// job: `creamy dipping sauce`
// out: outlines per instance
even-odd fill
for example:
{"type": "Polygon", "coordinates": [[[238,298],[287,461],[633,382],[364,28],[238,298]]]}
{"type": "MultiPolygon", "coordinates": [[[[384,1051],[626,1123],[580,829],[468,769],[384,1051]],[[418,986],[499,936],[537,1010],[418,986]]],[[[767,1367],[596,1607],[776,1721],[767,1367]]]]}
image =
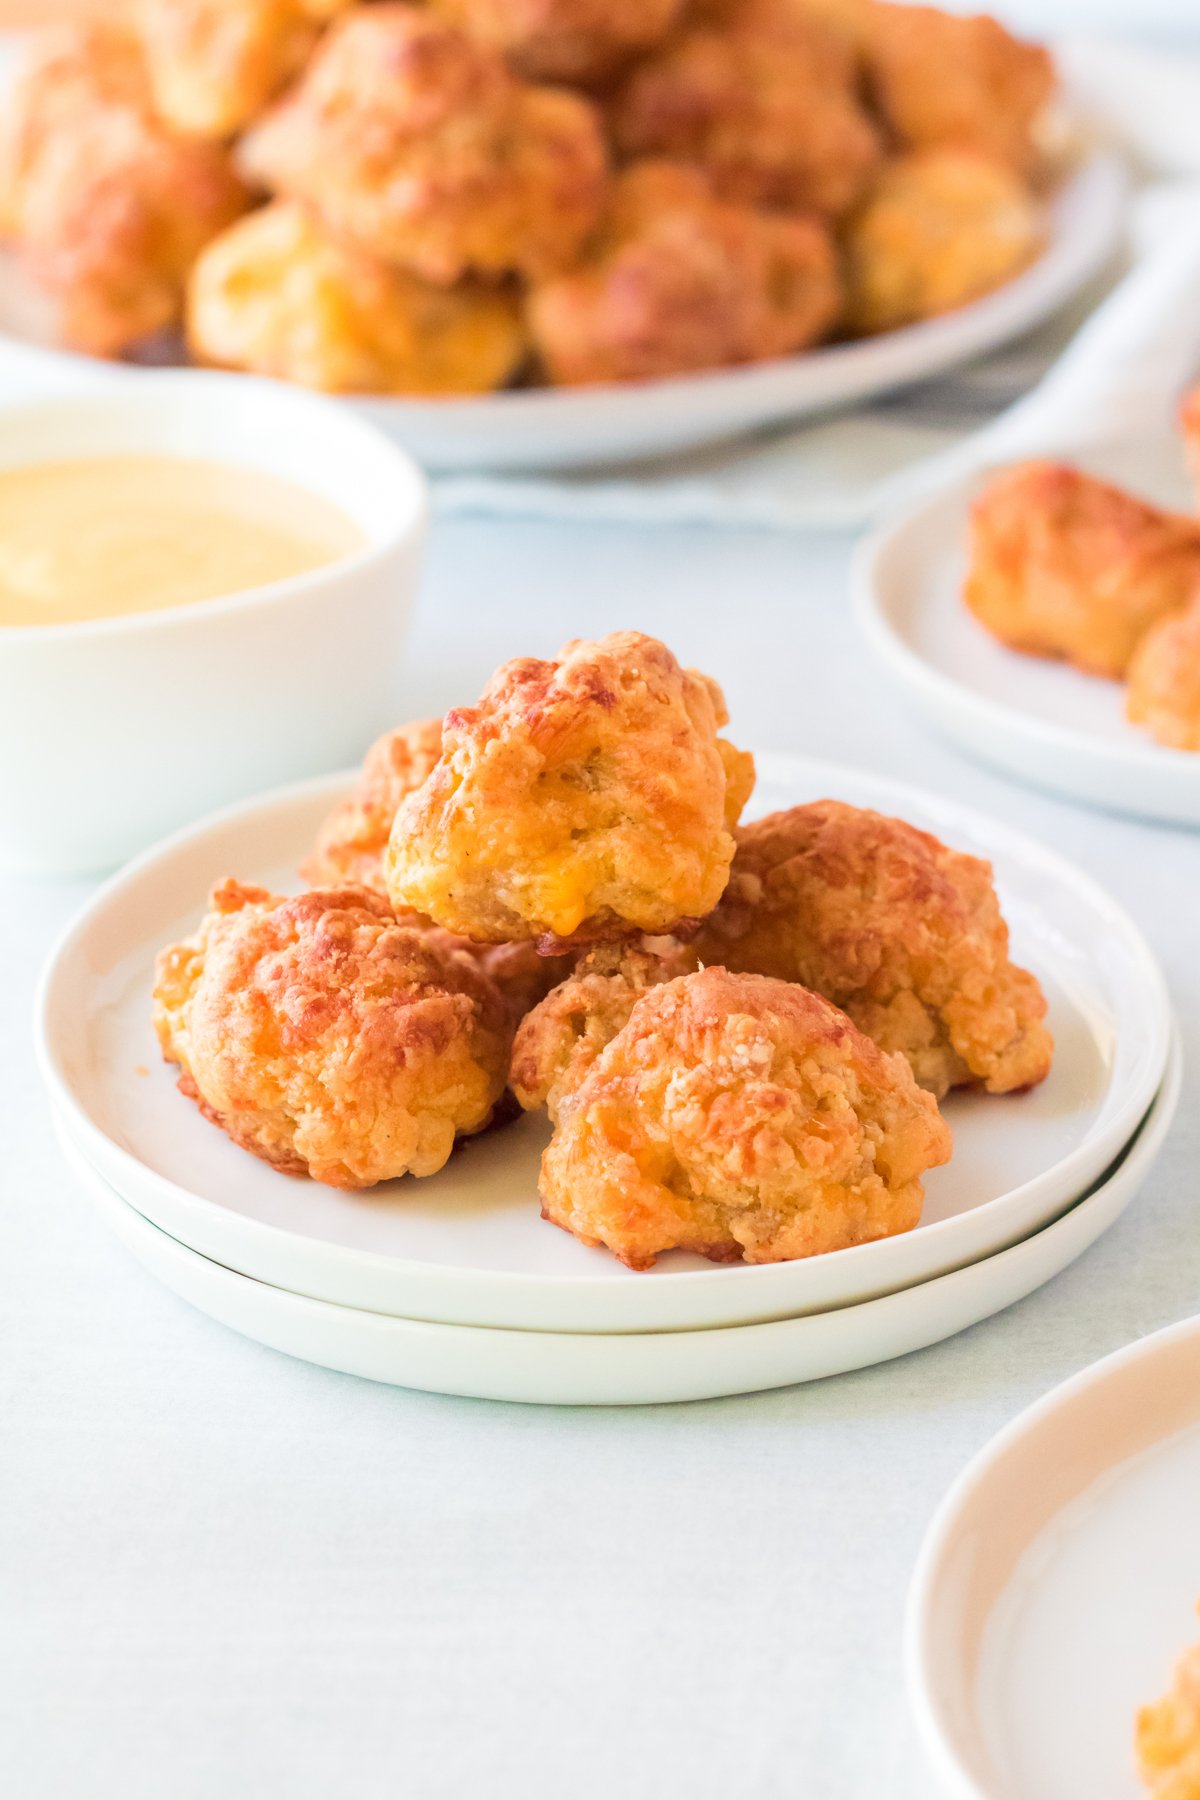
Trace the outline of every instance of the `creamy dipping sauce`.
{"type": "Polygon", "coordinates": [[[225,596],[320,568],[363,547],[364,534],[346,514],[314,493],[265,472],[170,456],[115,455],[0,469],[0,626],[51,625],[151,612],[225,596]]]}

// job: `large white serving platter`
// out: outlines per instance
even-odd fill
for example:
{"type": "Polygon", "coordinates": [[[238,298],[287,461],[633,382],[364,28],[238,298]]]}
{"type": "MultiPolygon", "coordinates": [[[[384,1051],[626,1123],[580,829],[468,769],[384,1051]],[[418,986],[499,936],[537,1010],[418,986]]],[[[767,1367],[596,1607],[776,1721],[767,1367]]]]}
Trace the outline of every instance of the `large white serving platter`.
{"type": "Polygon", "coordinates": [[[947,1795],[963,1800],[1134,1800],[1144,1791],[1136,1778],[1132,1747],[1136,1709],[1166,1693],[1175,1659],[1200,1636],[1200,1318],[1193,1318],[1140,1341],[1086,1370],[1023,1414],[975,1459],[955,1484],[930,1527],[910,1592],[906,1668],[922,1734],[947,1795]]]}
{"type": "MultiPolygon", "coordinates": [[[[960,596],[967,565],[968,513],[985,476],[975,474],[878,530],[861,548],[855,566],[854,599],[857,622],[866,641],[928,719],[962,748],[1026,782],[1102,808],[1184,825],[1200,825],[1200,754],[1168,750],[1124,718],[1124,684],[1089,676],[1067,665],[1022,654],[999,644],[967,611],[960,596]]],[[[1195,501],[1186,478],[1181,444],[1168,435],[1154,433],[1070,459],[1098,476],[1127,486],[1162,505],[1191,512],[1195,501]]]]}
{"type": "Polygon", "coordinates": [[[64,1135],[69,1160],[109,1225],[151,1272],[193,1306],[257,1341],[319,1365],[396,1385],[465,1396],[543,1404],[618,1405],[677,1402],[776,1388],[868,1366],[940,1341],[1026,1296],[1076,1259],[1121,1214],[1146,1176],[1171,1122],[1179,1093],[1180,1057],[1174,1048],[1160,1092],[1143,1127],[1106,1179],[1055,1223],[995,1256],[895,1294],[830,1312],[741,1327],[642,1334],[576,1334],[475,1328],[413,1321],[312,1300],[234,1273],[170,1238],[113,1190],[64,1135]]]}
{"type": "Polygon", "coordinates": [[[48,965],[39,1005],[38,1043],[42,1068],[65,1131],[123,1197],[178,1240],[244,1274],[327,1301],[415,1318],[469,1325],[580,1332],[675,1330],[731,1325],[844,1306],[926,1279],[1015,1242],[1071,1206],[1125,1146],[1160,1086],[1169,1046],[1170,1014],[1162,976],[1137,929],[1103,891],[1055,855],[967,809],[859,772],[795,758],[765,757],[753,808],[762,812],[828,794],[904,816],[994,861],[1017,957],[1034,968],[1047,988],[1058,1051],[1049,1080],[1025,1096],[954,1095],[945,1106],[957,1140],[952,1164],[930,1174],[923,1223],[907,1235],[786,1265],[719,1267],[679,1252],[663,1256],[652,1272],[637,1274],[540,1220],[535,1184],[546,1124],[534,1116],[465,1144],[439,1175],[348,1194],[280,1174],[235,1147],[177,1092],[150,1030],[150,990],[156,949],[193,928],[211,883],[227,875],[289,889],[321,818],[345,779],[300,785],[222,814],[165,842],[102,888],[64,936],[48,965]]]}
{"type": "MultiPolygon", "coordinates": [[[[480,397],[431,401],[354,397],[346,403],[387,431],[428,469],[541,470],[603,465],[665,455],[794,418],[798,419],[919,382],[994,349],[1039,324],[1083,289],[1110,260],[1123,228],[1127,182],[1124,166],[1108,151],[1091,152],[1049,203],[1049,241],[1033,266],[989,296],[935,320],[858,342],[832,345],[768,363],[686,377],[577,389],[521,389],[480,397]]],[[[103,363],[56,348],[54,315],[22,279],[11,257],[0,262],[0,393],[23,395],[98,381],[136,381],[141,371],[132,365],[103,363]]]]}

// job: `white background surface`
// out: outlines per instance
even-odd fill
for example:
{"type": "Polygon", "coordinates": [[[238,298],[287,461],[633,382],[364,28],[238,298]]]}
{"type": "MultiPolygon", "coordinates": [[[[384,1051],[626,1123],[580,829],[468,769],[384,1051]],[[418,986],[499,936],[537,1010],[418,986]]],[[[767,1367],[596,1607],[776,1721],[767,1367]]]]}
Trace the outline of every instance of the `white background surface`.
{"type": "Polygon", "coordinates": [[[754,1398],[630,1412],[532,1410],[406,1394],[306,1367],[235,1338],[160,1290],[105,1233],[59,1160],[29,1055],[29,1009],[40,959],[83,887],[0,887],[0,1103],[4,1132],[0,1216],[0,1735],[4,1790],[23,1800],[326,1800],[450,1800],[931,1800],[932,1786],[910,1737],[899,1673],[899,1632],[907,1575],[930,1512],[961,1463],[1024,1404],[1104,1352],[1200,1307],[1198,837],[1074,810],[975,770],[910,719],[850,635],[844,541],[762,534],[445,521],[439,526],[412,643],[408,695],[414,715],[474,696],[493,664],[514,652],[551,652],[564,637],[633,625],[658,634],[725,683],[736,728],[763,744],[876,768],[985,807],[1072,855],[1135,913],[1165,963],[1191,1064],[1173,1140],[1132,1212],[1079,1264],[1025,1304],[944,1346],[860,1375],[754,1398]]]}

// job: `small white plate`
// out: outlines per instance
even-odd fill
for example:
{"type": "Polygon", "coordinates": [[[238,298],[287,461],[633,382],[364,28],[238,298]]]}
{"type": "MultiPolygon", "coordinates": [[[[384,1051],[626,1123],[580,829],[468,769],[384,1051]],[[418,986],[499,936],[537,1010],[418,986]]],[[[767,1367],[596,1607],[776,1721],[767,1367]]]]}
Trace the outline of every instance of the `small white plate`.
{"type": "MultiPolygon", "coordinates": [[[[966,570],[968,508],[986,477],[976,474],[873,533],[857,554],[853,582],[856,620],[866,641],[929,720],[962,748],[1024,781],[1098,807],[1179,824],[1200,825],[1200,754],[1165,749],[1124,718],[1125,685],[1003,647],[969,614],[960,596],[966,570]]],[[[1069,460],[1166,506],[1193,512],[1195,501],[1186,479],[1181,446],[1167,436],[1149,436],[1106,451],[1083,452],[1069,460]]]]}
{"type": "Polygon", "coordinates": [[[829,794],[905,817],[994,862],[1017,959],[1034,967],[1049,993],[1058,1054],[1049,1080],[1025,1096],[953,1095],[945,1107],[957,1139],[953,1162],[929,1175],[923,1224],[903,1236],[785,1265],[721,1267],[675,1252],[641,1275],[540,1221],[535,1179],[547,1129],[540,1115],[467,1143],[439,1175],[351,1195],[279,1174],[235,1147],[178,1094],[152,1035],[149,1000],[156,949],[194,927],[211,883],[228,874],[286,890],[341,782],[306,783],[214,817],[144,856],[97,893],[58,945],[43,981],[38,1032],[41,1066],[68,1134],[123,1196],[179,1241],[252,1277],[335,1303],[454,1324],[577,1332],[676,1330],[732,1325],[851,1304],[942,1273],[1020,1240],[1074,1203],[1128,1142],[1161,1083],[1169,1045],[1170,1009],[1159,968],[1136,928],[1105,894],[1059,857],[967,809],[853,770],[791,758],[763,757],[753,806],[759,813],[829,794]]]}
{"type": "MultiPolygon", "coordinates": [[[[1124,223],[1128,181],[1123,163],[1108,151],[1094,151],[1063,185],[1050,204],[1050,240],[1037,262],[996,292],[941,318],[862,341],[820,348],[782,360],[688,377],[589,388],[515,390],[487,396],[433,401],[351,398],[347,404],[389,433],[429,470],[550,470],[604,465],[674,453],[793,418],[798,419],[919,382],[1001,346],[1049,318],[1101,271],[1114,252],[1124,223]]],[[[96,380],[135,380],[141,371],[131,365],[104,363],[55,348],[53,320],[44,301],[29,291],[9,257],[0,262],[0,391],[41,393],[96,380]]]]}
{"type": "Polygon", "coordinates": [[[106,1221],[151,1272],[198,1309],[261,1343],[320,1365],[396,1385],[458,1395],[545,1404],[603,1405],[660,1404],[778,1388],[867,1366],[940,1341],[1026,1296],[1076,1259],[1128,1205],[1155,1159],[1177,1105],[1181,1062],[1175,1047],[1160,1094],[1134,1142],[1102,1183],[1056,1222],[1016,1246],[964,1269],[863,1304],[807,1317],[726,1329],[612,1335],[493,1330],[416,1322],[311,1300],[239,1275],[181,1245],[124,1202],[64,1136],[64,1150],[106,1221]]]}
{"type": "Polygon", "coordinates": [[[946,1793],[961,1800],[1136,1800],[1143,1792],[1136,1777],[1132,1746],[1136,1709],[1167,1693],[1175,1659],[1200,1638],[1200,1318],[1193,1318],[1135,1343],[1086,1370],[1021,1415],[968,1466],[939,1509],[923,1547],[910,1594],[906,1643],[907,1675],[922,1735],[946,1793]]]}

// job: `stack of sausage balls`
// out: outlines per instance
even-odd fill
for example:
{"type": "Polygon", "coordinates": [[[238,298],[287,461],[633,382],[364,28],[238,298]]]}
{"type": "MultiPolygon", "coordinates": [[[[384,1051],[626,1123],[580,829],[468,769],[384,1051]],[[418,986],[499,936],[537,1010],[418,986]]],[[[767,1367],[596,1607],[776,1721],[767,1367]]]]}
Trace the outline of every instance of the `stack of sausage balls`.
{"type": "Polygon", "coordinates": [[[0,222],[33,280],[55,298],[63,339],[100,356],[143,355],[182,325],[194,361],[265,373],[333,391],[437,396],[489,391],[520,381],[578,384],[640,380],[779,357],[831,337],[879,332],[948,311],[1003,283],[1036,255],[1044,239],[1041,193],[1049,177],[1046,120],[1056,78],[1046,50],[1014,39],[995,20],[864,0],[393,0],[128,0],[116,20],[43,33],[0,129],[0,222]]]}
{"type": "MultiPolygon", "coordinates": [[[[991,477],[972,509],[970,563],[963,597],[973,614],[998,640],[1016,651],[1068,661],[1086,673],[1126,682],[1126,715],[1171,750],[1200,751],[1200,517],[1166,511],[1069,465],[1042,460],[1017,464],[991,477]]],[[[1200,488],[1200,390],[1187,394],[1179,416],[1198,492],[1200,488]]]]}
{"type": "Polygon", "coordinates": [[[1012,962],[989,866],[898,820],[825,799],[740,825],[754,782],[753,760],[721,734],[727,715],[720,689],[650,636],[624,632],[566,646],[556,660],[516,659],[497,670],[477,704],[388,734],[370,750],[356,787],[324,823],[303,874],[311,889],[290,899],[228,879],[217,887],[197,934],[161,953],[155,992],[156,1030],[181,1087],[235,1142],[284,1171],[348,1189],[439,1170],[459,1139],[498,1125],[516,1109],[546,1110],[553,1128],[539,1177],[543,1216],[640,1271],[670,1248],[758,1263],[808,1256],[906,1231],[920,1220],[924,1172],[950,1158],[952,1139],[937,1102],[956,1086],[1002,1095],[1040,1083],[1052,1062],[1039,983],[1012,962]]]}

